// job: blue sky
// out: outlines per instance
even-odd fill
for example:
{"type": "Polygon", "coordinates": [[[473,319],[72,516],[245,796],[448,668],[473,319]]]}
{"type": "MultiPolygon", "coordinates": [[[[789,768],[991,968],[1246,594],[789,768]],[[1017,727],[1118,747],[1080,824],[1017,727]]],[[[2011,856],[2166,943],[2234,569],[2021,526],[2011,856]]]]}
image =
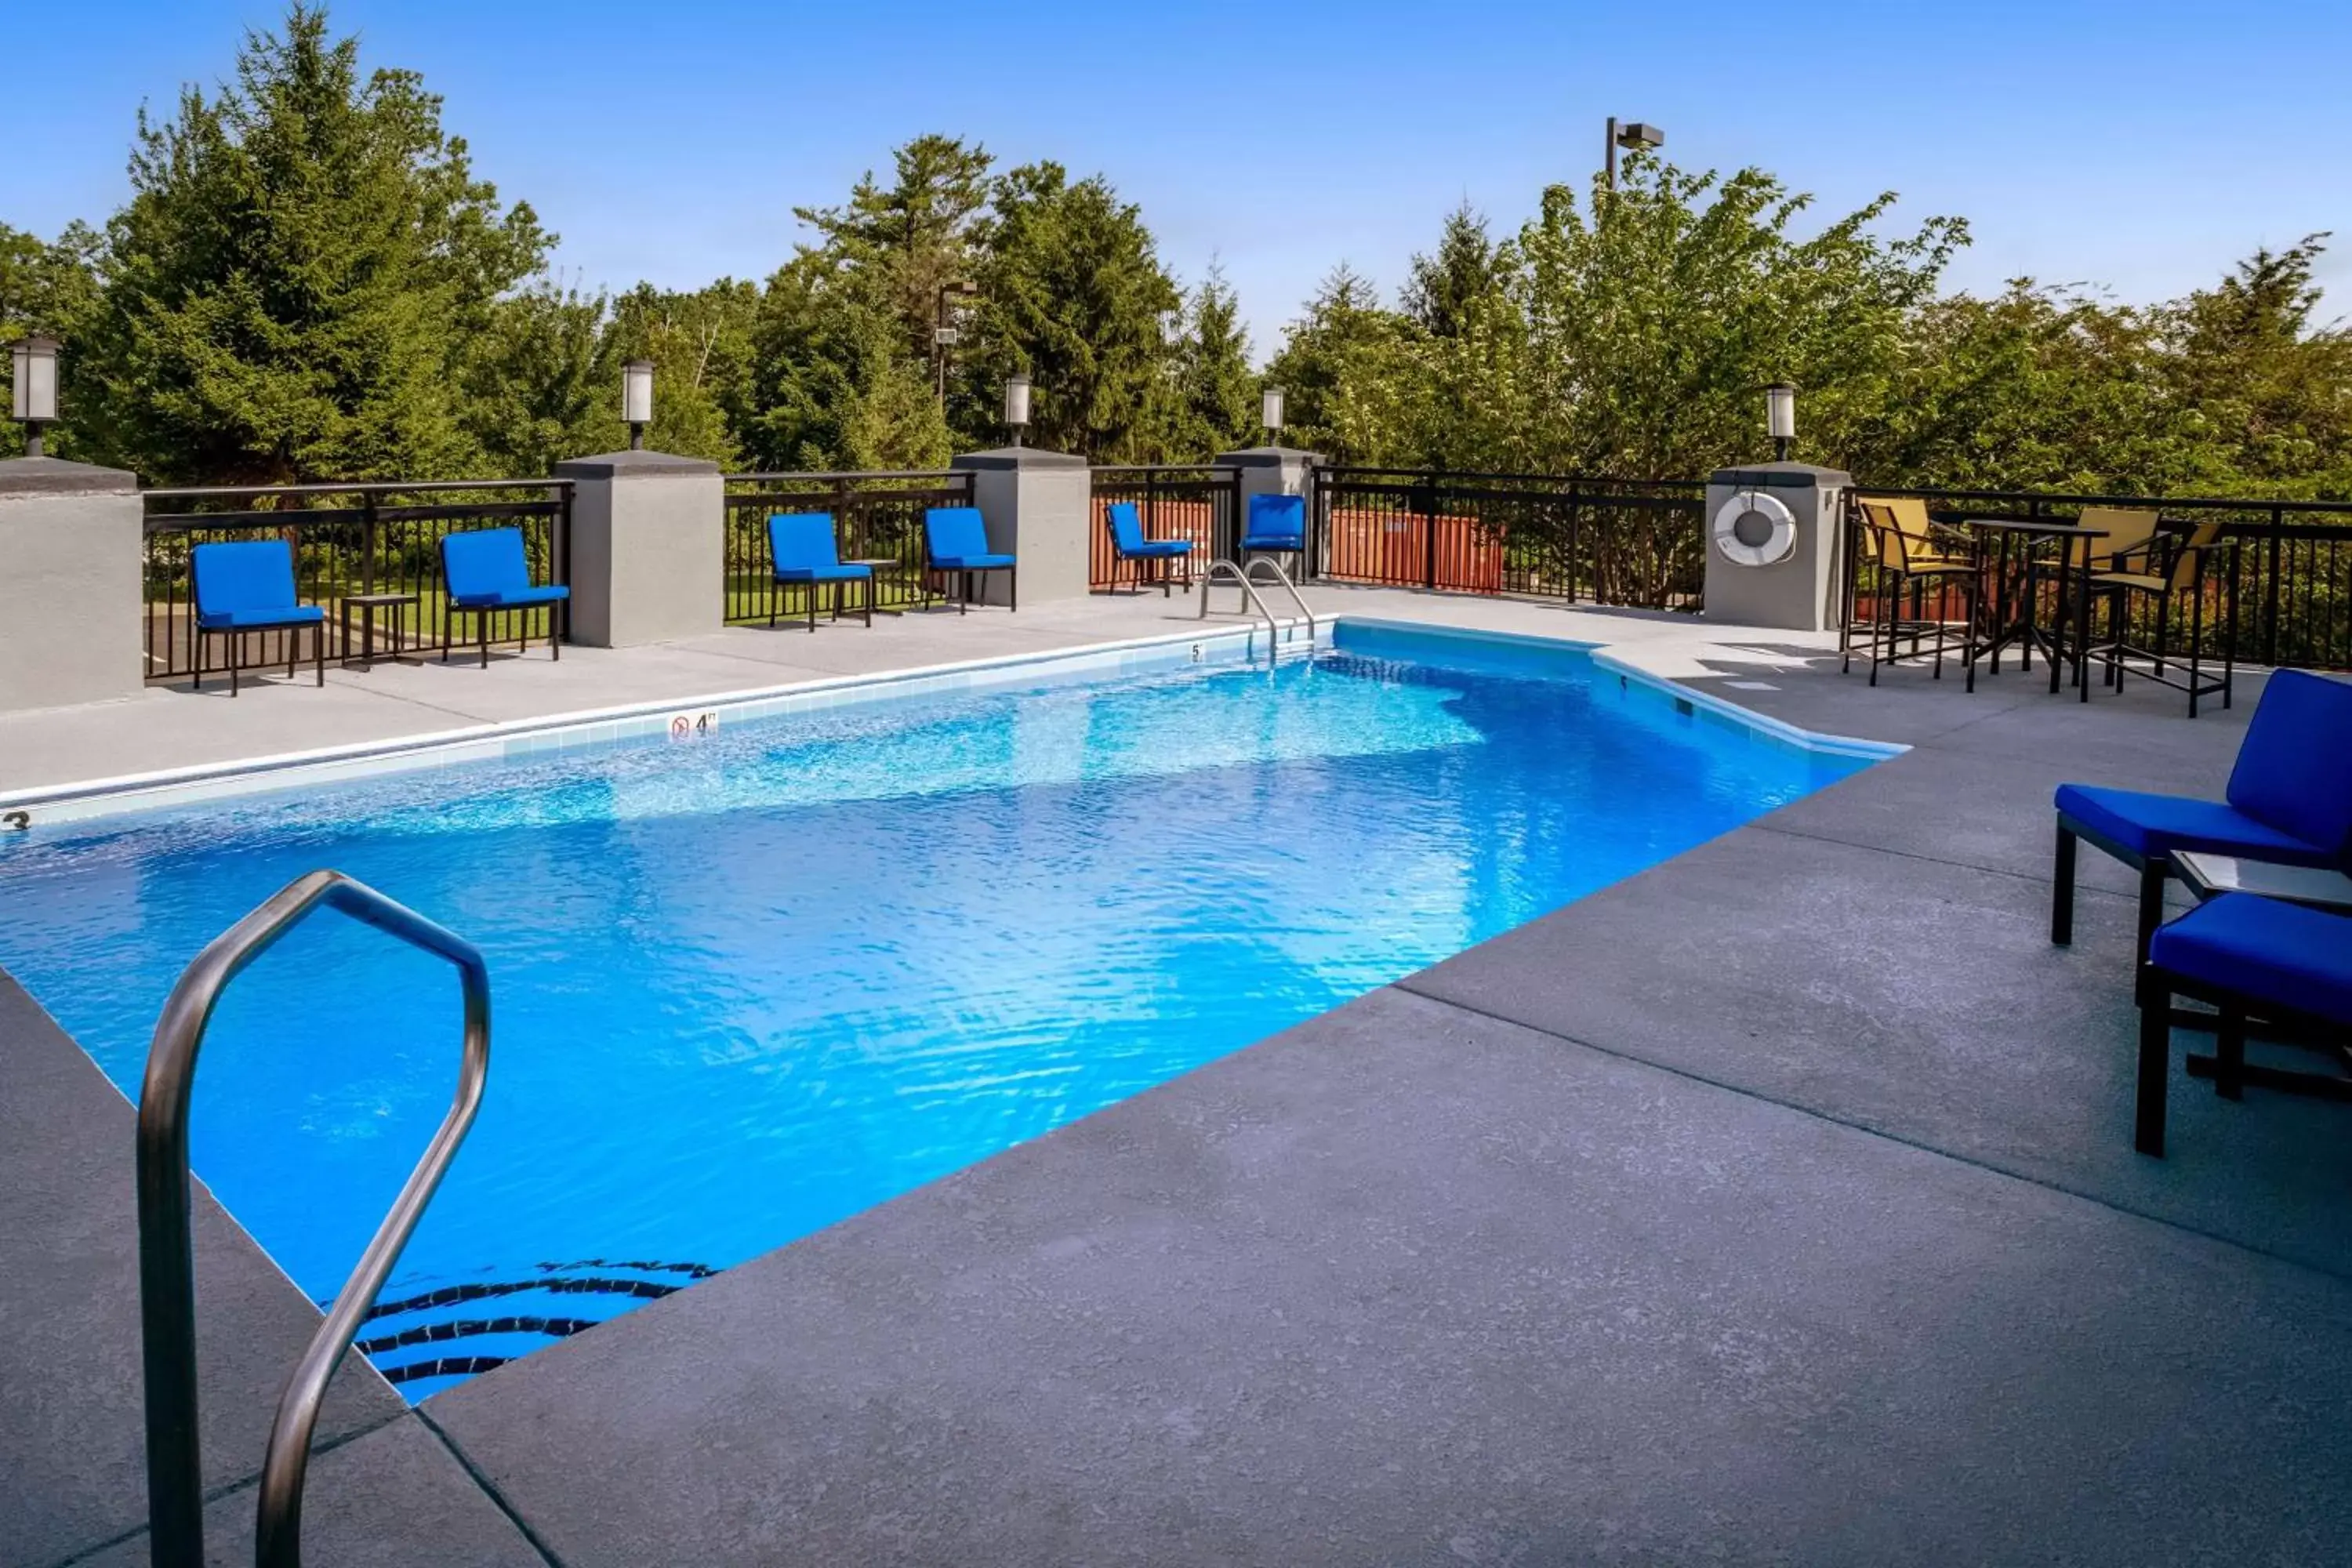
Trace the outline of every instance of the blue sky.
{"type": "MultiPolygon", "coordinates": [[[[1391,286],[1465,196],[1504,228],[1524,219],[1547,180],[1590,177],[1609,113],[1657,122],[1685,167],[1762,165],[1839,211],[1892,187],[1906,215],[1964,215],[1976,234],[1952,280],[1981,289],[2016,274],[2096,283],[2128,300],[2159,299],[2207,281],[2257,244],[2284,245],[2316,228],[2345,231],[2326,271],[2335,310],[2352,311],[2352,5],[2289,0],[2240,4],[1295,4],[809,5],[735,0],[339,0],[337,26],[360,31],[368,60],[420,69],[502,195],[528,198],[562,238],[557,262],[589,285],[696,285],[723,274],[761,277],[791,250],[793,205],[831,202],[906,137],[934,129],[981,139],[1007,163],[1046,156],[1108,177],[1145,211],[1170,264],[1189,281],[1217,256],[1240,290],[1261,356],[1338,259],[1391,286]]],[[[275,23],[278,0],[90,0],[10,20],[12,63],[0,100],[0,220],[48,234],[75,216],[101,219],[124,195],[123,165],[137,107],[169,108],[182,82],[225,77],[243,27],[275,23]]]]}

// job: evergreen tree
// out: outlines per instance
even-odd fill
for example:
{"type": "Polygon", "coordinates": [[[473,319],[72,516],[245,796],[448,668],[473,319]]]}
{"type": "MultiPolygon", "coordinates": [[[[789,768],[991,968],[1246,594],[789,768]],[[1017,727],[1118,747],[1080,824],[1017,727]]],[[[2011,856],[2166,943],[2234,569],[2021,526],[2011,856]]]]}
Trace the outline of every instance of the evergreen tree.
{"type": "Polygon", "coordinates": [[[1371,282],[1343,261],[1326,276],[1303,316],[1290,323],[1284,345],[1269,366],[1268,378],[1285,387],[1288,438],[1342,462],[1398,462],[1410,454],[1411,404],[1425,395],[1408,354],[1406,318],[1381,306],[1371,282]]]}
{"type": "Polygon", "coordinates": [[[1180,423],[1171,443],[1178,459],[1204,461],[1218,452],[1254,443],[1261,434],[1257,404],[1258,378],[1250,367],[1248,336],[1240,321],[1239,298],[1214,260],[1189,300],[1184,334],[1175,348],[1174,369],[1180,423]]]}
{"type": "Polygon", "coordinates": [[[1402,301],[1404,314],[1424,331],[1435,337],[1456,338],[1467,329],[1473,310],[1501,286],[1505,273],[1504,260],[1490,237],[1485,221],[1465,201],[1447,216],[1434,255],[1414,255],[1402,301]]]}
{"type": "Polygon", "coordinates": [[[1040,445],[1109,461],[1140,461],[1162,451],[1171,421],[1162,320],[1182,302],[1177,286],[1159,263],[1154,241],[1136,205],[1123,202],[1100,174],[1071,184],[1062,165],[1045,161],[1013,170],[1000,182],[987,233],[977,345],[967,362],[965,416],[975,435],[1003,438],[996,395],[1005,375],[1025,371],[1034,380],[1031,439],[1040,445]]]}
{"type": "Polygon", "coordinates": [[[762,468],[776,470],[932,468],[945,465],[953,446],[932,378],[922,363],[909,353],[885,275],[822,252],[806,251],[772,278],[761,301],[753,337],[751,414],[741,433],[750,458],[762,468]]]}
{"type": "Polygon", "coordinates": [[[87,346],[81,383],[93,395],[99,442],[111,457],[159,481],[196,479],[253,482],[453,475],[469,470],[478,456],[457,402],[470,336],[488,330],[498,297],[539,270],[551,242],[526,205],[502,210],[492,185],[473,176],[465,143],[441,131],[439,102],[412,72],[382,69],[362,78],[355,39],[331,39],[323,9],[297,4],[278,35],[248,35],[232,84],[215,96],[185,89],[175,119],[157,126],[142,114],[131,170],[133,198],[110,226],[106,300],[87,346]]]}
{"type": "Polygon", "coordinates": [[[883,300],[900,326],[908,353],[930,363],[939,351],[934,337],[942,289],[972,278],[984,210],[990,199],[992,157],[983,147],[940,134],[925,134],[895,150],[895,183],[885,188],[869,170],[856,184],[846,205],[826,208],[795,208],[795,216],[816,230],[820,241],[813,247],[838,265],[877,273],[883,300]]]}

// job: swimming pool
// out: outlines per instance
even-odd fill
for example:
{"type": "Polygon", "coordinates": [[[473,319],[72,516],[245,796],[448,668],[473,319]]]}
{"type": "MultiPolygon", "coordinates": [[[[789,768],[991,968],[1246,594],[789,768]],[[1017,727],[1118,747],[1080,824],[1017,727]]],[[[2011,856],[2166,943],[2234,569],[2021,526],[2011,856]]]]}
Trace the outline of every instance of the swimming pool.
{"type": "MultiPolygon", "coordinates": [[[[1573,648],[1344,624],[1314,658],[1160,669],[1112,679],[884,700],[725,728],[684,744],[645,740],[39,828],[0,843],[0,960],[131,1095],[158,1008],[181,968],[208,939],[299,873],[327,865],[358,877],[477,942],[490,962],[497,1017],[489,1095],[362,1345],[413,1400],[1241,1047],[1610,883],[1867,765],[1867,757],[1800,745],[1612,670],[1573,648]]],[[[345,921],[326,918],[299,927],[231,987],[208,1034],[192,1117],[194,1170],[301,1289],[322,1301],[336,1289],[445,1110],[456,1068],[457,982],[448,968],[345,921]]]]}

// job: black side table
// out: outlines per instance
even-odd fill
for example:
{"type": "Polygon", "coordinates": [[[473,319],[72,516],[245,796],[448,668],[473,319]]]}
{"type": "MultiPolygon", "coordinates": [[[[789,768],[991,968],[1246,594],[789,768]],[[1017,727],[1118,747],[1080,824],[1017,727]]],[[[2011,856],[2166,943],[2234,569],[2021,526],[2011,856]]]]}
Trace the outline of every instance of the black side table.
{"type": "Polygon", "coordinates": [[[362,634],[362,652],[357,662],[363,670],[372,669],[376,658],[377,610],[388,609],[389,658],[397,662],[406,649],[405,628],[408,610],[418,604],[417,593],[387,592],[344,595],[340,602],[339,616],[344,667],[350,666],[353,610],[358,610],[362,634]]]}

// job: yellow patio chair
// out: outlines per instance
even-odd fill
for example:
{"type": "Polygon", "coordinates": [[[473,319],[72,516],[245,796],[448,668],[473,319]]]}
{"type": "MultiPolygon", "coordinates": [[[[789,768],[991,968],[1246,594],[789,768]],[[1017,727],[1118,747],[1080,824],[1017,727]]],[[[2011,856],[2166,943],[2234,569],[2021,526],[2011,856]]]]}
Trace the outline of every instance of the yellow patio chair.
{"type": "MultiPolygon", "coordinates": [[[[1955,554],[1937,537],[1924,500],[1916,497],[1857,498],[1854,506],[1865,535],[1864,559],[1875,569],[1876,596],[1866,628],[1870,637],[1870,685],[1876,686],[1879,666],[1932,655],[1934,678],[1940,679],[1945,654],[1956,647],[1950,637],[1955,626],[1948,615],[1949,595],[1956,589],[1968,600],[1968,616],[1958,623],[1958,649],[1968,666],[1969,689],[1973,690],[1973,664],[1969,652],[1979,563],[1972,545],[1955,554]],[[1934,588],[1937,614],[1926,615],[1927,593],[1934,588]],[[1907,594],[1911,601],[1909,616],[1900,615],[1901,602],[1907,594]]],[[[1842,670],[1851,668],[1850,642],[1842,661],[1842,670]]]]}
{"type": "Polygon", "coordinates": [[[2200,698],[2219,692],[2226,710],[2232,700],[2236,622],[2235,573],[2228,570],[2221,580],[2220,639],[2223,657],[2222,674],[2213,681],[2204,677],[2204,648],[2211,567],[2228,567],[2236,543],[2222,537],[2223,523],[2213,520],[2186,531],[2158,531],[2137,551],[2109,552],[2127,569],[2095,571],[2086,584],[2095,606],[2103,602],[2107,608],[2107,638],[2089,650],[2105,660],[2104,682],[2120,691],[2126,671],[2188,694],[2189,717],[2197,717],[2200,698]],[[2189,605],[2188,656],[2184,662],[2170,647],[2176,607],[2184,597],[2189,605]],[[2145,645],[2131,641],[2134,626],[2153,634],[2145,645]],[[2145,661],[2146,668],[2131,669],[2134,659],[2145,661]]]}

